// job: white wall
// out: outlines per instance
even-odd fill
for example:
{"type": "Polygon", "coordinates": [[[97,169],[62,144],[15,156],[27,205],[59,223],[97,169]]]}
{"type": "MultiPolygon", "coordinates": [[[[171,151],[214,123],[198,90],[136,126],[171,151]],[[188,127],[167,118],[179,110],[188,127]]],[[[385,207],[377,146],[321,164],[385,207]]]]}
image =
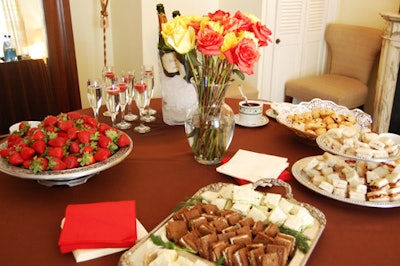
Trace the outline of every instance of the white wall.
{"type": "MultiPolygon", "coordinates": [[[[100,24],[100,2],[97,0],[87,0],[83,1],[79,0],[70,0],[71,15],[74,39],[79,82],[82,107],[84,108],[89,106],[86,93],[86,83],[88,78],[101,78],[101,73],[103,66],[103,33],[100,24]]],[[[113,35],[111,30],[112,24],[111,16],[109,22],[109,27],[106,34],[107,52],[107,64],[113,65],[114,56],[113,55],[113,42],[112,44],[113,35]]]]}
{"type": "MultiPolygon", "coordinates": [[[[108,60],[109,64],[113,64],[117,68],[127,68],[131,66],[138,70],[141,64],[148,63],[158,66],[157,61],[157,51],[158,25],[156,9],[156,3],[163,3],[169,20],[173,10],[178,9],[185,15],[193,14],[200,15],[215,11],[219,8],[230,11],[240,9],[244,12],[252,13],[262,18],[267,11],[262,8],[267,0],[254,0],[250,1],[236,0],[184,0],[118,0],[110,1],[111,25],[107,32],[108,60]],[[110,40],[115,36],[113,42],[110,40]]],[[[102,32],[99,26],[100,4],[98,0],[70,0],[73,27],[81,93],[82,106],[87,108],[86,89],[86,81],[88,77],[100,76],[100,72],[103,65],[102,32]]],[[[382,28],[384,23],[378,12],[389,11],[398,11],[399,0],[340,0],[340,5],[338,17],[338,22],[364,25],[378,28],[382,28]]],[[[263,78],[261,74],[246,77],[246,81],[252,84],[260,84],[258,80],[263,78]]],[[[155,97],[160,96],[158,85],[156,85],[155,97]]],[[[265,24],[269,17],[264,17],[265,24]]]]}

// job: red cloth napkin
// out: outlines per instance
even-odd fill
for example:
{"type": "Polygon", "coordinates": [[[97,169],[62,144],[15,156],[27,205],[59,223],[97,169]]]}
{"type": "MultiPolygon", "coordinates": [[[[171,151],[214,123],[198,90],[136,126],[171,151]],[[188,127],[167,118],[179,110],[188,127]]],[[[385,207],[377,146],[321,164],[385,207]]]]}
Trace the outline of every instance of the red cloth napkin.
{"type": "Polygon", "coordinates": [[[133,199],[129,201],[106,202],[85,204],[74,204],[68,205],[66,209],[65,220],[60,236],[58,244],[62,253],[67,253],[77,249],[104,248],[128,248],[134,245],[137,239],[136,224],[136,203],[133,199]]]}
{"type": "MultiPolygon", "coordinates": [[[[291,175],[289,171],[288,170],[284,170],[279,176],[278,179],[279,179],[283,181],[287,181],[291,179],[291,175]]],[[[237,178],[234,178],[236,182],[240,185],[243,185],[251,183],[249,181],[237,178]]],[[[225,157],[221,159],[221,163],[223,163],[223,164],[227,162],[232,158],[229,157],[225,157]]]]}

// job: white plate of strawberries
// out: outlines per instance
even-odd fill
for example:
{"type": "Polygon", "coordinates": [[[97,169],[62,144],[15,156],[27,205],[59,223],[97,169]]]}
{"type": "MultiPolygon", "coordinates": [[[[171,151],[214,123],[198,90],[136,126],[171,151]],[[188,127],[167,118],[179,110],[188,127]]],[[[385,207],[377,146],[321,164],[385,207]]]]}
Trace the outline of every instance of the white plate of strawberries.
{"type": "Polygon", "coordinates": [[[109,168],[119,163],[129,155],[133,146],[132,139],[125,133],[104,123],[99,122],[93,117],[75,112],[67,112],[56,116],[50,115],[37,123],[33,124],[28,121],[23,121],[17,124],[16,130],[12,131],[5,141],[0,144],[0,171],[10,175],[22,178],[37,180],[46,184],[75,184],[72,180],[84,179],[101,171],[109,168]]]}

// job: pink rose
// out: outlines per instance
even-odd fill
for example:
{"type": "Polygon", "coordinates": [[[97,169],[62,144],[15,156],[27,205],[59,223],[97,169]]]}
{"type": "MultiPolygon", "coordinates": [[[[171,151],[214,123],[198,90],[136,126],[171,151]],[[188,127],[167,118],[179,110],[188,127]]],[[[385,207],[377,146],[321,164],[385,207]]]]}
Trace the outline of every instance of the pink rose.
{"type": "Polygon", "coordinates": [[[272,34],[270,30],[264,25],[263,26],[260,22],[256,22],[258,23],[254,25],[254,24],[252,25],[251,30],[255,35],[255,37],[259,40],[258,43],[259,46],[266,46],[268,45],[268,41],[271,42],[270,35],[272,34]]]}
{"type": "Polygon", "coordinates": [[[231,13],[220,10],[218,10],[213,13],[208,13],[208,17],[213,21],[217,21],[221,22],[226,20],[229,19],[231,13]]]}
{"type": "Polygon", "coordinates": [[[224,54],[228,63],[237,65],[240,71],[249,75],[251,75],[254,73],[253,68],[254,64],[259,60],[260,56],[259,51],[258,53],[256,45],[251,39],[244,38],[239,44],[229,50],[227,50],[224,54]]]}
{"type": "Polygon", "coordinates": [[[220,55],[221,53],[220,49],[223,43],[224,39],[222,35],[208,27],[205,27],[205,28],[199,31],[196,38],[197,40],[197,46],[198,50],[204,54],[209,56],[213,56],[220,55]]]}

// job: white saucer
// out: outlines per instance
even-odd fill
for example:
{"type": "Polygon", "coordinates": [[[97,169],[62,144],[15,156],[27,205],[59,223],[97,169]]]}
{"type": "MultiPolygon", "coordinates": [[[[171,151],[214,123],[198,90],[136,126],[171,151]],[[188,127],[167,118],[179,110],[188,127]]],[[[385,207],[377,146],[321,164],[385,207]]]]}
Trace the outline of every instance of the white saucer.
{"type": "Polygon", "coordinates": [[[269,119],[265,116],[261,116],[259,121],[257,122],[259,123],[249,124],[244,124],[239,121],[239,114],[235,114],[235,123],[238,125],[245,127],[258,127],[263,126],[269,123],[269,119]]]}
{"type": "Polygon", "coordinates": [[[267,109],[265,113],[266,113],[267,116],[271,118],[276,119],[277,115],[276,111],[271,108],[269,109],[267,109]]]}

